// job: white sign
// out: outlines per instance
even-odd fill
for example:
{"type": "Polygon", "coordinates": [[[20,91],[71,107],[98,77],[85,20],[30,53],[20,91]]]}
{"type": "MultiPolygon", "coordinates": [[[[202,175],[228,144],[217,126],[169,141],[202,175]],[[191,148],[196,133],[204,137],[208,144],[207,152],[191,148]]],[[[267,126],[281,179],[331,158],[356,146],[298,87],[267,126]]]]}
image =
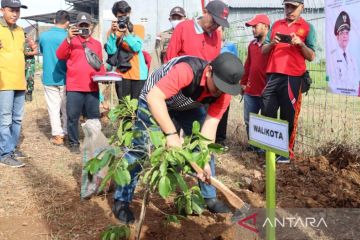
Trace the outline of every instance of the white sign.
{"type": "Polygon", "coordinates": [[[288,132],[288,123],[284,121],[280,121],[276,119],[273,119],[259,115],[255,114],[250,114],[249,129],[249,135],[250,141],[252,141],[267,147],[283,152],[288,152],[289,143],[288,132]]]}

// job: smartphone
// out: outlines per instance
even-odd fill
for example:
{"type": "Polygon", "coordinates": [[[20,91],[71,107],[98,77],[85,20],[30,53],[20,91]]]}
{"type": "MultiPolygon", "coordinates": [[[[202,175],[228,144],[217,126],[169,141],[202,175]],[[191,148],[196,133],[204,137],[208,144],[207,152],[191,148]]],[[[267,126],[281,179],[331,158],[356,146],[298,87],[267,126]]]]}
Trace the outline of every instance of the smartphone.
{"type": "Polygon", "coordinates": [[[280,42],[285,43],[291,43],[292,39],[292,38],[291,36],[286,34],[276,33],[276,37],[277,35],[280,39],[280,42]]]}

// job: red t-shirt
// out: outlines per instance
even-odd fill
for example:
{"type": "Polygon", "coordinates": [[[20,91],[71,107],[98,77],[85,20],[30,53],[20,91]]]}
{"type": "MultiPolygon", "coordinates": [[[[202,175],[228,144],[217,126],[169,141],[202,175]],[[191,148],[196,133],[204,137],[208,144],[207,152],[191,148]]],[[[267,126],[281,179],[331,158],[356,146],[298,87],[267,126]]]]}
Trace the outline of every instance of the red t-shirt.
{"type": "Polygon", "coordinates": [[[221,32],[217,31],[212,32],[210,36],[207,32],[200,33],[200,34],[196,32],[194,20],[185,20],[177,25],[173,33],[168,46],[166,54],[164,58],[164,62],[167,62],[173,58],[185,55],[195,56],[203,59],[207,61],[211,61],[217,57],[220,53],[221,47],[221,32]]]}
{"type": "MultiPolygon", "coordinates": [[[[306,69],[305,59],[301,51],[301,47],[292,45],[287,43],[279,43],[274,47],[270,53],[270,56],[266,72],[269,73],[278,73],[287,75],[292,76],[301,76],[305,73],[306,69]]],[[[302,18],[299,18],[298,20],[289,26],[287,21],[284,19],[276,21],[271,28],[266,39],[265,44],[270,43],[275,36],[276,32],[289,35],[294,32],[306,45],[314,51],[315,47],[315,31],[313,26],[302,18]]]]}
{"type": "MultiPolygon", "coordinates": [[[[168,72],[166,76],[159,80],[156,85],[165,95],[167,100],[180,92],[184,88],[188,86],[192,81],[194,77],[193,72],[190,66],[186,63],[179,63],[172,67],[172,69],[168,72]]],[[[228,107],[232,97],[228,94],[223,93],[215,102],[210,104],[208,110],[208,115],[215,118],[220,119],[228,107]]],[[[206,87],[205,89],[197,100],[199,102],[206,97],[212,96],[206,87]]],[[[200,83],[201,87],[206,85],[206,81],[205,70],[200,83]]]]}
{"type": "MultiPolygon", "coordinates": [[[[92,81],[92,76],[97,74],[106,72],[103,65],[100,71],[98,72],[93,68],[90,65],[87,60],[85,55],[85,51],[81,43],[86,41],[82,37],[78,36],[72,39],[69,44],[66,38],[57,50],[56,54],[59,60],[67,60],[66,86],[66,90],[69,91],[92,92],[98,91],[98,84],[92,81]]],[[[101,60],[102,58],[102,50],[101,43],[93,38],[91,36],[86,42],[86,46],[98,55],[101,60]]]]}
{"type": "Polygon", "coordinates": [[[248,55],[244,67],[244,74],[239,84],[246,86],[245,93],[252,96],[261,96],[266,84],[266,69],[268,62],[269,54],[266,55],[262,53],[261,49],[262,45],[258,43],[256,39],[249,44],[248,49],[248,55]]]}

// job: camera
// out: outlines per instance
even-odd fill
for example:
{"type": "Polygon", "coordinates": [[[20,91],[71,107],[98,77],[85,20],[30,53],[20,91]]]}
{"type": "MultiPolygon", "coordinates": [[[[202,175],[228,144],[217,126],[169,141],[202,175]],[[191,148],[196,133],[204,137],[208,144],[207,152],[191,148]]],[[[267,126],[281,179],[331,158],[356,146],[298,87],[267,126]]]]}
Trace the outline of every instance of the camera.
{"type": "Polygon", "coordinates": [[[87,36],[90,35],[90,29],[88,28],[79,28],[78,31],[79,35],[83,36],[87,36]]]}
{"type": "Polygon", "coordinates": [[[118,25],[119,29],[123,29],[128,28],[129,22],[129,17],[127,16],[122,16],[118,18],[118,25]]]}

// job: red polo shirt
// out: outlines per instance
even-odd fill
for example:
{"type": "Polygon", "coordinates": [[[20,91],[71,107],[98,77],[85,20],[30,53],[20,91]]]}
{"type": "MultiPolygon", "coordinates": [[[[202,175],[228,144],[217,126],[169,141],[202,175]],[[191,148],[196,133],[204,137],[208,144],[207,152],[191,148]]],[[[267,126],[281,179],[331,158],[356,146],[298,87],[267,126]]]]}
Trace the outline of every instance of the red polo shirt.
{"type": "MultiPolygon", "coordinates": [[[[98,83],[92,81],[92,76],[98,73],[95,69],[91,67],[87,60],[85,55],[85,51],[81,43],[86,41],[82,37],[77,36],[72,39],[70,43],[69,43],[66,38],[57,50],[56,54],[59,60],[66,60],[67,67],[66,80],[66,91],[92,92],[98,91],[98,83]]],[[[94,52],[102,59],[102,50],[101,43],[93,38],[91,36],[86,42],[86,46],[94,52]]],[[[100,72],[105,72],[103,64],[100,72]]]]}
{"type": "MultiPolygon", "coordinates": [[[[186,63],[179,63],[172,67],[168,74],[157,82],[156,85],[165,95],[167,100],[168,99],[177,94],[184,88],[189,85],[192,81],[194,77],[193,72],[190,66],[186,63]]],[[[231,96],[228,94],[223,93],[215,102],[210,104],[208,110],[208,115],[215,118],[220,119],[230,104],[231,96]]],[[[197,100],[199,102],[206,97],[212,96],[206,87],[205,89],[197,100]]],[[[200,83],[201,87],[206,85],[206,81],[205,70],[200,83]]]]}
{"type": "Polygon", "coordinates": [[[204,32],[202,28],[197,24],[196,20],[185,20],[177,25],[173,33],[168,46],[166,54],[164,58],[164,62],[167,62],[173,58],[185,55],[189,55],[198,57],[203,59],[207,61],[211,61],[217,57],[220,53],[221,47],[221,34],[219,31],[215,31],[210,34],[204,32]]]}
{"type": "Polygon", "coordinates": [[[261,49],[262,45],[255,39],[249,44],[248,49],[248,55],[244,67],[244,74],[239,84],[246,86],[245,93],[252,96],[261,96],[266,84],[266,69],[268,62],[269,54],[266,55],[262,54],[261,49]]]}
{"type": "MultiPolygon", "coordinates": [[[[301,47],[292,45],[287,43],[279,43],[274,47],[270,53],[270,56],[266,72],[269,73],[278,73],[287,75],[292,76],[302,76],[306,70],[305,59],[301,52],[301,47]]],[[[289,35],[294,32],[305,44],[315,52],[315,48],[316,36],[315,31],[313,25],[309,23],[302,18],[300,18],[289,26],[288,22],[284,19],[276,21],[271,28],[267,36],[265,43],[266,44],[271,42],[277,32],[289,35]]]]}

